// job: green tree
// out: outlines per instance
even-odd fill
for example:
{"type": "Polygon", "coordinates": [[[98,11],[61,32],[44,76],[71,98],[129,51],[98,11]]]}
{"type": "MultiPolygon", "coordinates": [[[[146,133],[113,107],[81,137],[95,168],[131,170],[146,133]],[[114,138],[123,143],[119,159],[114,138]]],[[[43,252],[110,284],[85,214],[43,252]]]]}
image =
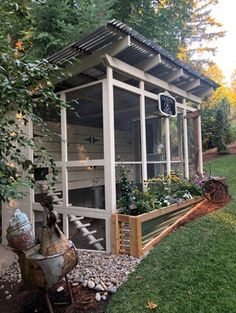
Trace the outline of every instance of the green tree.
{"type": "Polygon", "coordinates": [[[191,1],[187,0],[174,1],[172,0],[161,1],[141,0],[133,0],[128,2],[123,0],[116,0],[114,7],[115,9],[114,17],[119,20],[123,21],[148,38],[155,41],[160,45],[167,49],[174,54],[177,54],[182,44],[181,40],[186,34],[190,35],[191,30],[188,26],[188,22],[191,20],[192,8],[191,1]]]}
{"type": "MultiPolygon", "coordinates": [[[[30,121],[39,126],[43,134],[46,134],[47,126],[40,113],[50,107],[61,109],[65,105],[57,96],[53,91],[53,87],[50,82],[50,77],[54,72],[59,70],[58,66],[54,66],[45,61],[36,61],[33,63],[26,62],[27,55],[27,51],[22,41],[18,41],[18,37],[10,26],[16,15],[26,7],[21,8],[19,4],[13,2],[12,11],[7,14],[1,16],[5,22],[0,34],[0,95],[1,99],[0,106],[0,117],[1,121],[0,128],[0,200],[5,201],[10,201],[22,197],[21,187],[26,185],[31,187],[34,182],[32,175],[36,166],[29,157],[24,154],[24,149],[29,148],[33,150],[34,156],[38,158],[39,162],[51,168],[52,174],[52,183],[56,178],[55,162],[41,145],[36,142],[30,135],[25,132],[25,128],[29,125],[30,121]]],[[[24,22],[19,29],[19,37],[24,30],[24,22]]],[[[5,1],[1,3],[1,8],[6,8],[8,4],[5,1]]]]}
{"type": "Polygon", "coordinates": [[[204,150],[212,148],[217,147],[218,154],[228,154],[227,144],[231,143],[235,138],[235,132],[232,126],[230,118],[230,106],[227,98],[220,100],[217,105],[213,107],[205,107],[202,111],[202,130],[203,146],[204,150]]]}
{"type": "Polygon", "coordinates": [[[229,104],[225,98],[219,105],[216,112],[216,125],[215,142],[215,146],[216,144],[218,154],[229,154],[229,151],[226,144],[230,142],[230,135],[231,137],[230,131],[231,127],[229,117],[230,112],[230,108],[229,104]]]}
{"type": "Polygon", "coordinates": [[[32,13],[34,21],[34,28],[32,32],[32,42],[33,44],[32,57],[44,57],[48,56],[67,45],[77,40],[86,33],[94,31],[95,29],[104,24],[111,18],[113,11],[111,7],[114,1],[112,0],[101,1],[89,0],[37,0],[32,2],[32,13]]]}
{"type": "Polygon", "coordinates": [[[32,22],[32,17],[29,8],[32,0],[19,0],[14,2],[6,0],[1,0],[0,5],[0,35],[1,33],[0,44],[1,52],[6,49],[8,49],[8,45],[15,47],[15,45],[18,41],[28,37],[29,32],[31,28],[32,22]]]}
{"type": "Polygon", "coordinates": [[[148,38],[152,39],[171,52],[187,62],[192,62],[196,67],[201,69],[204,64],[210,62],[209,58],[215,51],[215,47],[211,44],[220,37],[224,36],[222,29],[222,25],[211,16],[212,7],[219,2],[216,0],[182,0],[178,1],[172,0],[132,0],[128,2],[121,0],[116,0],[114,8],[115,12],[114,17],[126,23],[137,30],[148,38]]]}
{"type": "Polygon", "coordinates": [[[182,45],[178,56],[186,62],[191,62],[194,67],[201,71],[207,66],[212,65],[211,57],[213,56],[216,51],[216,44],[217,40],[225,35],[225,31],[223,29],[223,25],[216,20],[212,15],[212,10],[214,6],[218,4],[219,0],[191,0],[192,11],[191,18],[188,22],[188,32],[183,33],[182,41],[182,45]]]}

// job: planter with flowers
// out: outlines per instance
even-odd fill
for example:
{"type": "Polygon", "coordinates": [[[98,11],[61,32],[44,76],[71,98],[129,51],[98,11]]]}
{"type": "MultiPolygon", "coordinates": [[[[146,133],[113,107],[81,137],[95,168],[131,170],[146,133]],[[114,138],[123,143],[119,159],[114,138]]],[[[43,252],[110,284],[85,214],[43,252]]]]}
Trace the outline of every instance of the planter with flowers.
{"type": "Polygon", "coordinates": [[[180,174],[172,172],[169,176],[158,176],[152,179],[145,181],[145,191],[140,191],[128,178],[128,173],[125,167],[121,164],[118,168],[118,182],[117,180],[118,192],[117,202],[118,210],[112,215],[112,252],[117,254],[121,253],[125,253],[135,257],[140,257],[152,248],[162,237],[163,233],[180,219],[185,217],[188,212],[203,199],[201,188],[193,181],[182,178],[180,174]]]}

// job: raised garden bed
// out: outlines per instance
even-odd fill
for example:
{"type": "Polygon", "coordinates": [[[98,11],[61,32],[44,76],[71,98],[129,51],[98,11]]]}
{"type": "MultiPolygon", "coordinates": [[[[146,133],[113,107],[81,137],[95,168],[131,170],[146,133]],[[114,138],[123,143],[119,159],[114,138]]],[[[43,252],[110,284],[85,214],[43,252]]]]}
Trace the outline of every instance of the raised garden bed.
{"type": "Polygon", "coordinates": [[[116,254],[120,254],[124,253],[139,258],[152,248],[162,238],[162,234],[165,233],[168,228],[182,218],[184,219],[186,215],[194,206],[204,199],[203,197],[198,197],[193,199],[187,200],[179,204],[175,204],[146,213],[135,216],[125,215],[118,212],[113,213],[112,218],[112,252],[116,254]]]}

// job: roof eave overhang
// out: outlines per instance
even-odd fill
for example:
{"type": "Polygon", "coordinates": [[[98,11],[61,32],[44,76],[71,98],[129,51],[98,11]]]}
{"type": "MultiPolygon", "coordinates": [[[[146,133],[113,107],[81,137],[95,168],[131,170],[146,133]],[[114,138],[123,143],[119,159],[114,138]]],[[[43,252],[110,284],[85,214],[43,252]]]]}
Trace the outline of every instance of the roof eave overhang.
{"type": "MultiPolygon", "coordinates": [[[[186,99],[199,103],[215,89],[220,86],[216,83],[198,72],[190,66],[173,56],[167,51],[143,36],[125,24],[118,21],[113,20],[93,33],[59,51],[47,59],[55,63],[80,59],[80,62],[75,62],[65,68],[65,78],[61,84],[60,88],[64,89],[71,88],[83,83],[82,74],[84,79],[98,80],[105,76],[106,69],[102,62],[105,55],[114,58],[118,61],[125,63],[134,70],[141,70],[145,75],[163,86],[167,86],[169,90],[182,90],[176,94],[186,95],[186,99]]],[[[110,63],[106,61],[106,66],[110,63]]],[[[117,72],[121,69],[116,68],[117,72]]],[[[58,84],[56,80],[53,83],[58,84]]]]}

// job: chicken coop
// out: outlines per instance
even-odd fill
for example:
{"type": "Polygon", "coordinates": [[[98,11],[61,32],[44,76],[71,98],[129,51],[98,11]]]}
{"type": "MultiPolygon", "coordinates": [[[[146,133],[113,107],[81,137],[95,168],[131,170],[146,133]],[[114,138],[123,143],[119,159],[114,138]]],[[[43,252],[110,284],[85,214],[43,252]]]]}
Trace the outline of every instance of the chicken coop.
{"type": "MultiPolygon", "coordinates": [[[[116,167],[121,161],[129,170],[131,178],[141,189],[144,181],[158,175],[167,175],[173,170],[178,170],[187,178],[195,171],[202,172],[201,109],[201,101],[214,90],[218,85],[172,55],[167,51],[123,23],[113,20],[80,40],[64,48],[48,58],[49,62],[57,63],[66,60],[72,60],[71,65],[67,65],[66,74],[63,80],[53,82],[61,99],[70,104],[73,110],[65,108],[56,113],[52,108],[45,113],[45,120],[50,131],[48,136],[42,139],[40,130],[32,125],[28,125],[28,133],[36,139],[41,140],[56,162],[58,173],[58,180],[53,191],[55,207],[60,216],[60,225],[66,235],[72,239],[78,248],[111,251],[111,215],[116,209],[116,167]]],[[[41,194],[39,189],[29,191],[18,207],[29,215],[36,233],[41,221],[43,209],[40,204],[41,194]]],[[[8,218],[12,214],[9,208],[4,207],[2,212],[3,222],[3,235],[6,231],[8,218]]],[[[49,172],[48,168],[40,167],[35,174],[35,179],[43,184],[43,176],[49,172]]]]}

